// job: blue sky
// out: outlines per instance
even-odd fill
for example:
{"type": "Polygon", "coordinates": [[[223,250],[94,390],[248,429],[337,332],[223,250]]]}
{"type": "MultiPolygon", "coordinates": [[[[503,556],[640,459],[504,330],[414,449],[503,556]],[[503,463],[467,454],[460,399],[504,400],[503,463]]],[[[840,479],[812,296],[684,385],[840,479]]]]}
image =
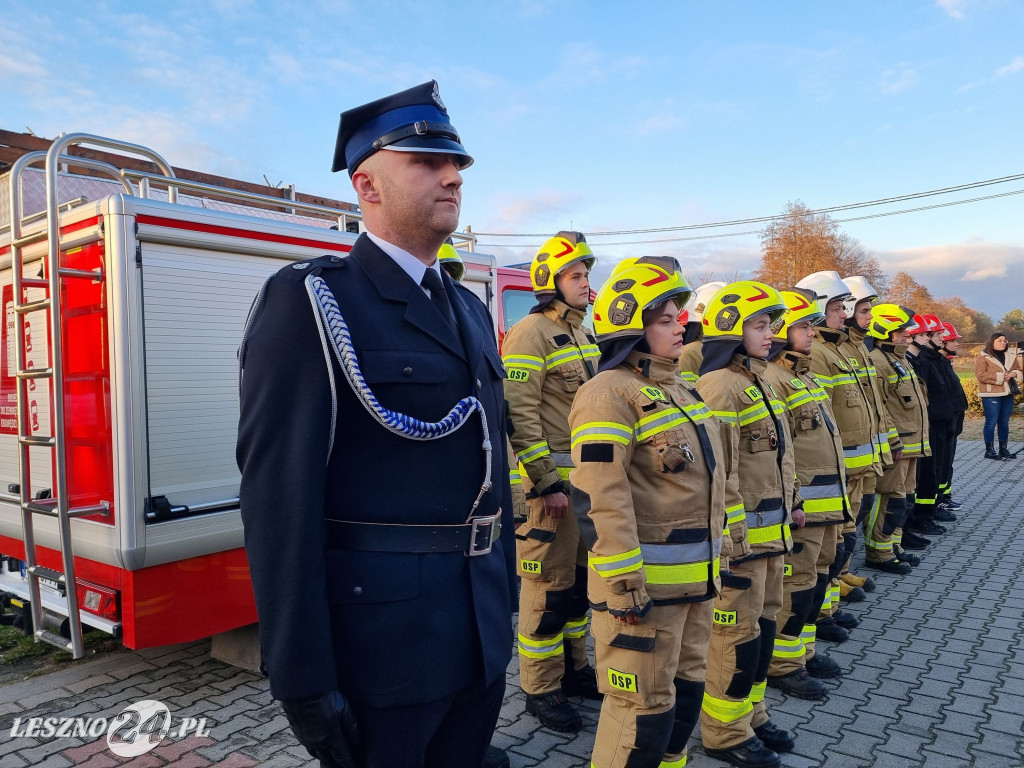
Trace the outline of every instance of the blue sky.
{"type": "MultiPolygon", "coordinates": [[[[251,180],[295,183],[300,191],[355,201],[346,175],[329,173],[339,111],[435,77],[456,126],[477,163],[466,172],[462,223],[481,233],[549,233],[571,226],[586,232],[664,227],[776,214],[795,198],[815,209],[1024,173],[1024,4],[1010,0],[955,0],[883,2],[653,2],[641,4],[547,0],[461,3],[204,0],[158,4],[5,1],[0,6],[0,127],[51,137],[62,131],[87,131],[143,143],[177,165],[251,180]]],[[[996,318],[1019,305],[1024,265],[1024,194],[995,200],[840,225],[879,258],[889,275],[904,268],[939,295],[957,295],[996,318]]],[[[726,276],[756,267],[760,247],[757,235],[620,246],[611,243],[721,233],[716,231],[589,238],[602,263],[598,277],[626,255],[675,254],[692,280],[726,276]]],[[[503,263],[528,259],[542,240],[480,236],[503,263]]],[[[1024,188],[1020,182],[843,215],[837,219],[1024,188]]]]}

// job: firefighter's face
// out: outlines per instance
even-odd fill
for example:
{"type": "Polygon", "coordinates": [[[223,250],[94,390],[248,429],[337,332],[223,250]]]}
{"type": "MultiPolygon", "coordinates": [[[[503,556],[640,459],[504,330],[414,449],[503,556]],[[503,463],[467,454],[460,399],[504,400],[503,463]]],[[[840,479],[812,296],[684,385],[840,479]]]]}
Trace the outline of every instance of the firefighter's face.
{"type": "Polygon", "coordinates": [[[809,354],[811,351],[813,338],[815,337],[815,332],[809,320],[790,325],[787,330],[788,346],[791,350],[801,354],[809,354]]]}
{"type": "Polygon", "coordinates": [[[869,327],[871,320],[871,302],[866,300],[857,303],[853,315],[854,321],[859,328],[866,329],[869,327]]]}
{"type": "Polygon", "coordinates": [[[679,308],[673,300],[665,301],[661,308],[644,328],[645,339],[653,355],[660,357],[674,360],[679,358],[683,344],[683,325],[679,320],[679,308]]]}
{"type": "Polygon", "coordinates": [[[774,337],[770,327],[771,323],[768,314],[762,314],[747,320],[743,322],[743,345],[747,353],[752,357],[762,359],[767,359],[771,350],[771,343],[774,337]]]}
{"type": "Polygon", "coordinates": [[[463,182],[456,156],[440,153],[392,151],[381,150],[365,160],[353,176],[352,182],[363,203],[368,228],[372,221],[381,231],[374,233],[401,246],[403,240],[391,240],[397,236],[406,239],[421,234],[426,238],[446,237],[457,229],[461,204],[461,187],[463,182]]]}
{"type": "Polygon", "coordinates": [[[826,323],[827,327],[835,330],[839,330],[843,329],[847,315],[843,300],[837,298],[829,301],[826,308],[826,323]]]}
{"type": "Polygon", "coordinates": [[[903,329],[892,332],[892,340],[895,345],[905,345],[909,343],[910,335],[907,329],[903,329]]]}
{"type": "Polygon", "coordinates": [[[555,279],[556,288],[560,291],[567,304],[576,309],[585,309],[590,303],[590,295],[589,272],[585,263],[581,262],[576,262],[557,275],[555,279]]]}

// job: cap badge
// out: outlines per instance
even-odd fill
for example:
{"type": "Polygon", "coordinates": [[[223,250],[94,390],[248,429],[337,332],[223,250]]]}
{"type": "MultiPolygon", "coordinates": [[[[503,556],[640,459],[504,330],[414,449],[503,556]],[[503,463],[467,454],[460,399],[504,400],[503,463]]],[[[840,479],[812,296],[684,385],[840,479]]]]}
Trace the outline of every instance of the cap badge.
{"type": "Polygon", "coordinates": [[[439,92],[439,88],[437,82],[435,81],[433,86],[432,95],[433,100],[442,111],[447,112],[446,106],[442,100],[439,92]]]}

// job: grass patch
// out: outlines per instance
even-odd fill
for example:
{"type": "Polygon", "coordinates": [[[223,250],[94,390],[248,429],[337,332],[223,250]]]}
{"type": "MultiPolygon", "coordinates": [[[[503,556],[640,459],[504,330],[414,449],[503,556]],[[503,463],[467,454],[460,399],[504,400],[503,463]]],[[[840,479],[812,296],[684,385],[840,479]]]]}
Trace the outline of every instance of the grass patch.
{"type": "MultiPolygon", "coordinates": [[[[39,673],[46,673],[56,667],[70,663],[74,660],[71,653],[58,649],[47,643],[36,643],[33,638],[24,634],[13,626],[3,625],[0,629],[0,667],[10,666],[33,660],[41,662],[43,668],[39,673]]],[[[107,633],[97,630],[85,632],[83,639],[87,654],[91,655],[124,649],[120,642],[107,633]]]]}

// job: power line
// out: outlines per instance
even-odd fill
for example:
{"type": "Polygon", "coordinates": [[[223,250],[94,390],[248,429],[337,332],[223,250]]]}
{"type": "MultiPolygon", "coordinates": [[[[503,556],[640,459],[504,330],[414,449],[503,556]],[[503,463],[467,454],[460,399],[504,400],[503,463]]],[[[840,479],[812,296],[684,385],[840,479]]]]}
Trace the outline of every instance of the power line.
{"type": "MultiPolygon", "coordinates": [[[[842,219],[837,219],[836,223],[845,223],[917,212],[1001,198],[1024,193],[1023,189],[1008,192],[932,205],[842,219]]],[[[601,246],[642,245],[735,237],[760,234],[760,230],[750,230],[748,231],[709,235],[627,241],[603,242],[601,246]]],[[[484,248],[500,248],[523,247],[518,245],[497,243],[477,243],[477,247],[484,248]]],[[[786,218],[783,216],[771,217],[771,219],[786,218]]],[[[640,230],[653,232],[663,230],[640,230]]],[[[547,237],[547,235],[538,235],[535,237],[547,237]]],[[[697,224],[687,228],[697,228],[697,224]]],[[[847,206],[847,210],[856,206],[847,206]]]]}
{"type": "MultiPolygon", "coordinates": [[[[811,215],[824,214],[894,203],[969,190],[992,185],[1024,180],[1024,173],[920,192],[861,202],[828,207],[807,211],[811,215]]],[[[587,237],[593,237],[695,230],[763,223],[781,219],[788,218],[788,214],[773,215],[718,222],[654,228],[588,232],[587,237]]],[[[477,236],[490,237],[527,238],[546,238],[551,233],[520,233],[476,232],[477,236]]]]}

